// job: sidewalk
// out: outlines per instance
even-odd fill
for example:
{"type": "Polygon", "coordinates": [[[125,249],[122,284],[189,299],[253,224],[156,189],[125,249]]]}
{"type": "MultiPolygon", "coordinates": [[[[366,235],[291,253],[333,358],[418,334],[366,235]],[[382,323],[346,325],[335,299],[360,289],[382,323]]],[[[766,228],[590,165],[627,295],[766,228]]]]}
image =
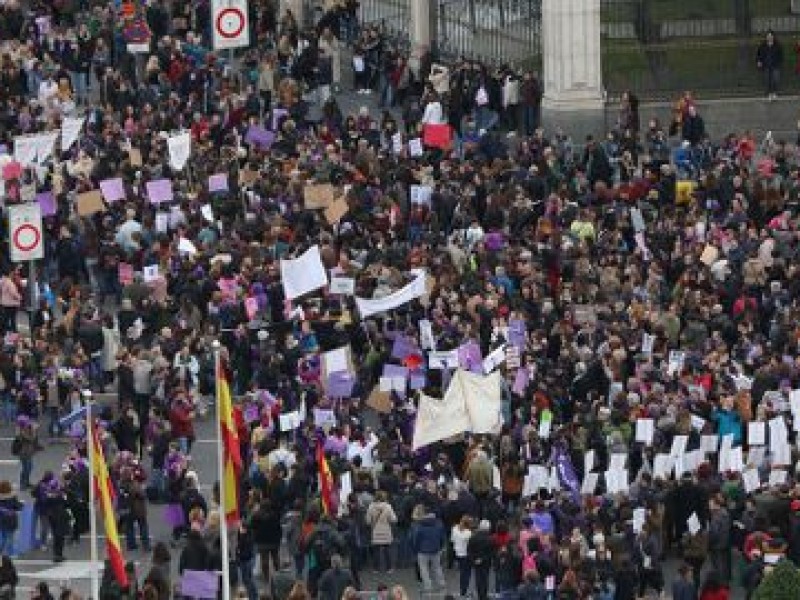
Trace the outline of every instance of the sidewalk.
{"type": "MultiPolygon", "coordinates": [[[[718,140],[730,133],[750,130],[758,140],[771,130],[775,140],[795,141],[798,132],[797,125],[800,114],[800,98],[796,96],[779,97],[776,101],[769,102],[764,98],[707,99],[698,98],[699,113],[705,121],[706,129],[713,140],[718,140]]],[[[559,125],[576,141],[582,141],[587,134],[602,135],[615,126],[619,107],[615,104],[608,104],[605,109],[594,111],[543,111],[544,126],[550,130],[559,125]]],[[[641,128],[646,129],[650,118],[658,118],[665,129],[670,122],[672,105],[665,103],[643,103],[640,107],[641,128]]]]}

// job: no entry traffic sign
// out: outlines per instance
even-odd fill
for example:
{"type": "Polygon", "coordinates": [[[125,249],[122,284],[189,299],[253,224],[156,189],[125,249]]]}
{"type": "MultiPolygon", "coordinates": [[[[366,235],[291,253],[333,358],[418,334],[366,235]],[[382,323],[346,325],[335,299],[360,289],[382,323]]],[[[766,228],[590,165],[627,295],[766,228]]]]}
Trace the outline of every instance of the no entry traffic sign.
{"type": "Polygon", "coordinates": [[[248,46],[249,40],[248,7],[247,0],[212,0],[213,45],[215,50],[240,48],[248,46]]]}
{"type": "Polygon", "coordinates": [[[31,204],[14,205],[8,206],[9,218],[9,235],[10,257],[13,262],[22,262],[40,259],[44,257],[41,209],[39,203],[29,203],[31,204]]]}
{"type": "Polygon", "coordinates": [[[246,22],[246,15],[236,8],[224,8],[218,15],[216,21],[216,28],[219,35],[227,39],[233,39],[238,37],[244,29],[246,22]]]}

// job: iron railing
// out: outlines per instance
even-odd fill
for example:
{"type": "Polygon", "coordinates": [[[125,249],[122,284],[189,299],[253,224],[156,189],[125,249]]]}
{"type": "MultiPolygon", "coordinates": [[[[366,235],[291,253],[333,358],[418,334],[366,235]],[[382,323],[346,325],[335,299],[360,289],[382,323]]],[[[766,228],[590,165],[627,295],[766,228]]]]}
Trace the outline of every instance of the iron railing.
{"type": "MultiPolygon", "coordinates": [[[[541,0],[433,0],[430,21],[434,51],[443,59],[465,58],[495,65],[505,64],[523,67],[536,67],[541,62],[541,0]]],[[[361,25],[378,25],[386,35],[400,41],[401,45],[408,45],[411,20],[409,6],[411,0],[361,0],[359,14],[361,25]]]]}
{"type": "Polygon", "coordinates": [[[629,88],[645,98],[663,99],[685,90],[703,91],[705,96],[758,95],[764,91],[762,75],[756,68],[755,54],[758,44],[768,30],[773,30],[783,43],[784,59],[782,91],[800,91],[800,84],[794,74],[794,49],[790,34],[800,30],[800,15],[792,12],[792,0],[601,0],[601,25],[603,37],[603,78],[609,96],[613,98],[629,88]]]}

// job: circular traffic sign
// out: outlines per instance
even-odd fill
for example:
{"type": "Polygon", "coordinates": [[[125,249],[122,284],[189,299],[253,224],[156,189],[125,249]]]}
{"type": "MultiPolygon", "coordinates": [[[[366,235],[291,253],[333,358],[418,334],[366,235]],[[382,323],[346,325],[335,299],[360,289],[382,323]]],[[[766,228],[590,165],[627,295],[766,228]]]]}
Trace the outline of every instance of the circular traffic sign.
{"type": "Polygon", "coordinates": [[[244,29],[246,21],[244,13],[238,8],[229,7],[220,11],[216,20],[216,30],[220,36],[230,39],[238,37],[244,29]]]}
{"type": "Polygon", "coordinates": [[[22,252],[29,252],[38,246],[41,238],[41,234],[38,228],[28,223],[25,223],[18,227],[13,234],[13,242],[16,249],[22,252]]]}

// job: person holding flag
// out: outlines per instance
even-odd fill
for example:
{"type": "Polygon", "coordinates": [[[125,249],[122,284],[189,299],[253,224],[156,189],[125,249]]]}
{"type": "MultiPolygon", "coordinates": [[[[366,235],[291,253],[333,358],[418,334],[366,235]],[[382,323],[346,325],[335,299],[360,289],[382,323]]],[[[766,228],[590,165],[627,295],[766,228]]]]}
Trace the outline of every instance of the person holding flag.
{"type": "MultiPolygon", "coordinates": [[[[129,586],[128,578],[117,529],[116,514],[114,508],[115,493],[96,426],[91,415],[92,410],[87,410],[87,449],[92,477],[92,489],[94,498],[90,501],[92,532],[92,549],[93,559],[97,559],[97,536],[94,530],[95,517],[94,512],[99,504],[105,532],[107,558],[109,566],[119,587],[123,590],[129,586]]],[[[93,577],[93,592],[97,595],[97,572],[93,577]]]]}

